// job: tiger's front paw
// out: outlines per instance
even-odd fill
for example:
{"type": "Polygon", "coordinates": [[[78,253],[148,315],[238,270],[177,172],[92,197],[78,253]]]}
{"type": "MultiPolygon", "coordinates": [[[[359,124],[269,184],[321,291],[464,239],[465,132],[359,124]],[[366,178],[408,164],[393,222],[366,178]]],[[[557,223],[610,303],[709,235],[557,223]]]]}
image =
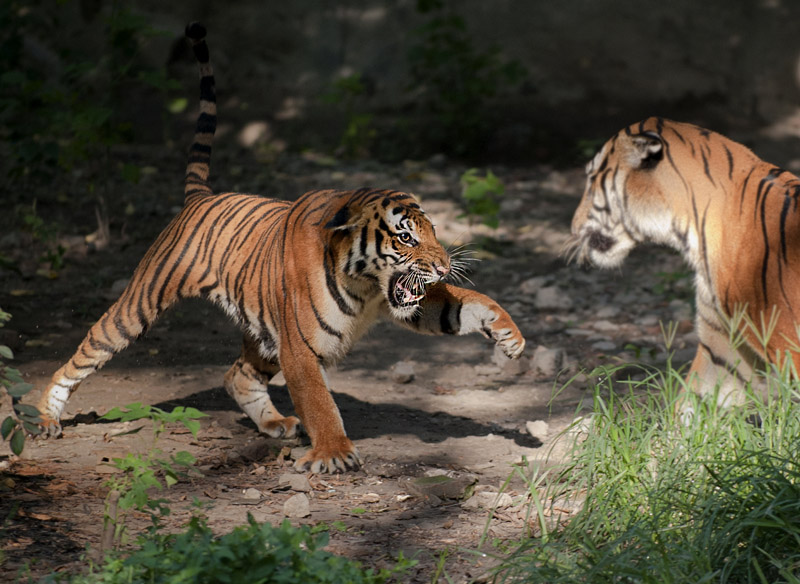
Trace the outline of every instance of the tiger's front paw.
{"type": "Polygon", "coordinates": [[[295,416],[284,417],[270,420],[264,423],[259,427],[259,431],[273,438],[291,438],[297,435],[298,429],[301,421],[295,416]]]}
{"type": "Polygon", "coordinates": [[[40,433],[32,436],[36,438],[46,439],[51,438],[59,438],[62,434],[62,428],[59,420],[49,417],[44,414],[40,414],[41,421],[38,425],[40,429],[40,433]]]}
{"type": "Polygon", "coordinates": [[[345,437],[332,445],[325,444],[314,447],[295,463],[295,470],[302,472],[309,470],[313,473],[324,473],[345,472],[348,468],[357,469],[362,465],[362,460],[355,447],[351,441],[345,437]]]}
{"type": "Polygon", "coordinates": [[[525,347],[525,340],[520,331],[509,315],[505,312],[492,323],[490,329],[490,336],[509,358],[515,359],[520,357],[525,347]]]}

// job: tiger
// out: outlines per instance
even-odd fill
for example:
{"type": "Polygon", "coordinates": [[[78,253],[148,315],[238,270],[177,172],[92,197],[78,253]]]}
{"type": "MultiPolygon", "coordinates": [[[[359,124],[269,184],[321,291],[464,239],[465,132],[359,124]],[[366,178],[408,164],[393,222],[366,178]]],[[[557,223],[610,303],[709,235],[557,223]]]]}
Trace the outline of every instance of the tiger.
{"type": "MultiPolygon", "coordinates": [[[[694,273],[697,349],[686,378],[686,387],[703,397],[715,394],[719,404],[741,405],[746,385],[763,386],[768,367],[800,367],[798,328],[800,304],[800,177],[758,158],[750,149],[719,134],[690,124],[652,117],[626,127],[608,140],[587,165],[585,189],[572,220],[569,253],[580,262],[606,268],[617,268],[639,243],[652,242],[676,249],[694,273]]],[[[686,399],[685,412],[693,408],[686,399]]]]}
{"type": "Polygon", "coordinates": [[[509,314],[488,296],[445,282],[462,268],[438,242],[433,225],[413,194],[388,189],[314,190],[292,202],[239,192],[213,193],[209,180],[212,143],[217,123],[216,90],[204,26],[193,22],[186,29],[200,72],[200,108],[186,170],[184,206],[147,251],[118,300],[94,323],[70,360],[55,372],[38,402],[43,438],[61,436],[60,418],[69,397],[87,377],[144,334],[158,316],[181,299],[199,296],[221,307],[243,330],[242,352],[224,376],[224,387],[261,432],[272,437],[295,437],[301,424],[311,441],[311,448],[294,463],[297,471],[336,472],[360,467],[364,462],[347,434],[330,390],[325,369],[342,358],[375,321],[382,318],[419,333],[461,335],[478,332],[493,340],[510,359],[521,356],[526,341],[509,314]],[[267,385],[282,370],[297,416],[283,416],[270,401],[267,385]]]}

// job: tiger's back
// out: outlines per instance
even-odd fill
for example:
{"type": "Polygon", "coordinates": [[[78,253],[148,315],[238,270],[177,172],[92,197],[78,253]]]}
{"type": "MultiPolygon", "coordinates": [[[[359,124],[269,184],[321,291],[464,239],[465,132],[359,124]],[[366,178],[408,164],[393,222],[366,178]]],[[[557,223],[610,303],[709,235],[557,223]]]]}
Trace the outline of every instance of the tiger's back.
{"type": "Polygon", "coordinates": [[[192,24],[186,29],[200,68],[200,112],[185,174],[185,206],[149,248],[122,295],[91,328],[73,356],[53,375],[39,402],[43,437],[61,435],[60,419],[70,395],[83,380],[143,334],[162,312],[184,297],[203,297],[221,306],[243,329],[242,353],[225,375],[224,387],[261,431],[273,437],[294,436],[301,419],[313,446],[296,464],[298,470],[310,467],[313,472],[342,470],[360,464],[360,457],[344,430],[343,423],[328,386],[325,367],[343,356],[378,317],[425,334],[464,334],[479,332],[493,339],[509,357],[519,357],[526,342],[508,314],[489,297],[445,282],[446,278],[460,269],[437,240],[433,225],[412,194],[368,187],[350,191],[310,191],[291,203],[249,194],[235,193],[214,194],[209,182],[211,150],[217,119],[213,75],[202,26],[192,24]],[[282,416],[269,399],[268,382],[282,370],[298,416],[282,416]]]}
{"type": "Polygon", "coordinates": [[[700,393],[709,393],[721,382],[724,400],[766,362],[782,363],[787,356],[799,367],[797,326],[800,318],[800,178],[761,160],[746,147],[721,135],[692,125],[651,117],[622,130],[605,144],[588,166],[585,193],[572,221],[573,243],[579,260],[605,267],[617,267],[638,243],[649,242],[667,245],[679,251],[695,272],[697,318],[696,325],[700,344],[690,372],[700,393]],[[737,350],[728,342],[732,332],[743,336],[745,343],[737,350]]]}

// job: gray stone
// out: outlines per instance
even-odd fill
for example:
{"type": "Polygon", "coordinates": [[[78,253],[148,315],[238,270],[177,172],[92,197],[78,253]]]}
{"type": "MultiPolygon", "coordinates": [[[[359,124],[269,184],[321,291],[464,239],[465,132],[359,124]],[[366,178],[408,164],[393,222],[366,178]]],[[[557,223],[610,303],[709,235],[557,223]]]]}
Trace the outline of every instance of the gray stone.
{"type": "Polygon", "coordinates": [[[310,502],[307,496],[302,493],[298,493],[286,500],[283,507],[284,516],[291,518],[302,518],[310,515],[310,502]]]}
{"type": "Polygon", "coordinates": [[[498,367],[503,374],[510,375],[519,375],[528,371],[530,364],[529,360],[523,356],[516,359],[512,359],[507,356],[498,345],[495,345],[492,359],[494,364],[498,367]]]}
{"type": "Polygon", "coordinates": [[[525,280],[518,286],[521,293],[528,295],[534,295],[543,287],[548,283],[549,278],[544,276],[537,276],[525,280]]]}
{"type": "Polygon", "coordinates": [[[422,498],[455,499],[463,499],[467,491],[477,480],[474,476],[468,475],[457,477],[450,477],[446,475],[437,475],[435,476],[419,477],[409,483],[409,491],[422,498]]]}
{"type": "Polygon", "coordinates": [[[535,438],[539,439],[540,441],[544,442],[549,432],[549,427],[548,423],[542,420],[535,421],[526,421],[526,428],[529,434],[535,438]]]}
{"type": "Polygon", "coordinates": [[[613,305],[608,305],[600,308],[595,312],[595,316],[600,319],[608,319],[616,317],[621,311],[620,307],[613,305]]]}
{"type": "Polygon", "coordinates": [[[403,384],[412,382],[415,376],[415,371],[413,363],[406,361],[401,361],[394,364],[391,369],[391,377],[393,382],[403,384]]]}
{"type": "Polygon", "coordinates": [[[550,348],[540,345],[535,349],[531,363],[531,369],[537,377],[544,378],[554,378],[563,366],[565,354],[564,350],[560,348],[550,348]]]}
{"type": "Polygon", "coordinates": [[[466,509],[484,509],[488,510],[497,509],[503,509],[509,507],[513,504],[513,500],[510,494],[487,491],[477,492],[461,505],[466,509]]]}
{"type": "Polygon", "coordinates": [[[262,493],[258,490],[254,488],[249,488],[244,491],[243,496],[245,499],[252,500],[258,500],[262,498],[262,493]]]}
{"type": "Polygon", "coordinates": [[[566,310],[571,308],[573,304],[572,300],[567,293],[556,286],[549,286],[541,288],[536,292],[536,296],[534,304],[538,310],[566,310]]]}
{"type": "Polygon", "coordinates": [[[302,492],[311,492],[311,486],[306,474],[288,473],[283,473],[279,478],[278,484],[282,487],[287,487],[293,491],[302,492]]]}
{"type": "Polygon", "coordinates": [[[601,340],[592,344],[592,349],[599,351],[612,351],[617,347],[616,343],[609,340],[601,340]]]}

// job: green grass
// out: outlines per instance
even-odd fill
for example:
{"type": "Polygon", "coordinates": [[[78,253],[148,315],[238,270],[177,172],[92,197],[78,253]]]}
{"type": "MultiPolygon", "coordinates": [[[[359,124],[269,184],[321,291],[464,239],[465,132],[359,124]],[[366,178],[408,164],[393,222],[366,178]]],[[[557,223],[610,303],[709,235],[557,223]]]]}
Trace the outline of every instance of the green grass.
{"type": "Polygon", "coordinates": [[[641,383],[605,383],[594,389],[593,413],[573,428],[571,435],[577,437],[568,463],[554,471],[527,473],[534,535],[525,538],[514,553],[504,558],[494,573],[495,582],[568,583],[800,583],[800,403],[800,384],[776,373],[766,393],[748,390],[744,406],[728,409],[717,408],[711,399],[700,401],[692,394],[682,398],[694,401],[695,416],[683,420],[677,407],[683,385],[681,374],[668,367],[666,372],[654,373],[641,383]],[[554,516],[571,501],[581,510],[554,526],[554,516]]]}

